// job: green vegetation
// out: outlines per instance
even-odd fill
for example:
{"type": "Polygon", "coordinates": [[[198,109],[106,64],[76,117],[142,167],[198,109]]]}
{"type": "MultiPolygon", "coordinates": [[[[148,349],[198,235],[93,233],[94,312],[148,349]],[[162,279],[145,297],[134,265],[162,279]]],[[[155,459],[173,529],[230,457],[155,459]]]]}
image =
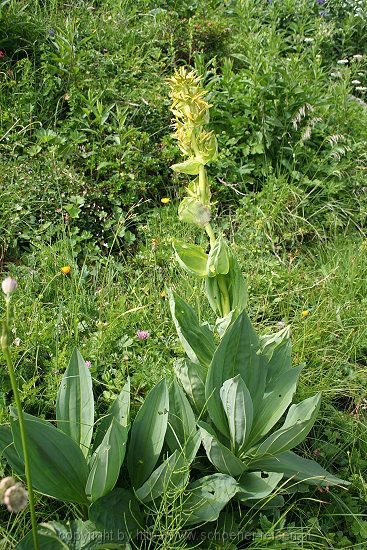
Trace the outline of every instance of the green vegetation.
{"type": "MultiPolygon", "coordinates": [[[[0,279],[9,274],[18,280],[18,289],[12,296],[11,351],[24,412],[42,420],[31,421],[33,446],[40,446],[52,428],[41,421],[58,419],[59,432],[52,430],[55,448],[46,447],[43,467],[55,460],[57,446],[65,453],[63,421],[67,418],[64,372],[86,377],[85,387],[93,381],[95,432],[100,443],[104,436],[127,442],[127,380],[129,376],[130,437],[121,476],[115,465],[123,462],[125,450],[115,445],[108,477],[108,495],[98,482],[98,458],[83,471],[83,488],[77,486],[81,468],[69,477],[78,498],[64,485],[61,493],[35,482],[35,511],[38,524],[45,523],[46,545],[55,544],[55,533],[67,540],[71,531],[91,541],[94,527],[86,521],[85,485],[89,475],[88,497],[95,501],[89,517],[98,527],[120,523],[146,535],[131,542],[131,548],[161,549],[182,548],[365,548],[367,540],[366,419],[367,332],[364,323],[367,313],[366,167],[367,163],[367,5],[365,0],[263,0],[195,1],[99,0],[93,4],[55,0],[0,1],[0,279]],[[188,195],[210,209],[211,225],[219,243],[214,276],[223,277],[223,254],[236,259],[246,279],[248,294],[246,312],[258,334],[291,333],[293,366],[303,364],[294,403],[302,403],[322,391],[321,407],[306,441],[297,440],[296,454],[315,461],[334,476],[317,487],[271,479],[278,488],[259,503],[244,494],[250,504],[240,512],[238,490],[211,455],[214,438],[230,453],[239,449],[215,422],[216,411],[210,406],[216,433],[209,433],[205,415],[198,419],[204,445],[193,460],[194,440],[179,440],[186,459],[179,469],[192,472],[175,483],[172,465],[181,455],[172,435],[181,431],[172,417],[162,447],[146,454],[151,462],[143,476],[134,467],[141,450],[134,442],[149,441],[149,434],[138,432],[139,417],[158,418],[153,399],[165,408],[169,386],[170,401],[184,403],[187,417],[192,422],[191,407],[179,384],[171,385],[185,354],[170,313],[176,306],[171,289],[191,306],[207,331],[228,311],[225,299],[214,313],[203,297],[206,280],[182,269],[181,242],[199,246],[208,254],[206,232],[188,223],[194,214],[188,195]],[[172,171],[170,167],[185,160],[172,134],[168,78],[181,66],[200,74],[211,106],[207,131],[215,131],[219,153],[205,167],[212,198],[201,194],[192,182],[196,169],[172,171]],[[203,495],[212,495],[219,518],[203,508],[203,515],[188,527],[187,514],[203,495]],[[143,487],[147,476],[161,466],[163,489],[151,499],[152,487],[143,487]],[[120,422],[106,423],[106,413],[120,395],[120,422]],[[138,490],[139,511],[125,508],[131,486],[138,490]],[[105,517],[104,507],[124,511],[125,520],[105,517]],[[189,485],[211,475],[206,487],[189,485]],[[89,366],[76,354],[69,362],[75,346],[89,366]],[[342,488],[341,479],[351,484],[342,488]]],[[[29,508],[12,515],[3,506],[0,511],[0,548],[33,548],[32,542],[18,544],[31,529],[29,508]]],[[[14,402],[10,380],[1,354],[0,391],[0,424],[5,425],[14,402]]],[[[5,449],[0,464],[2,477],[21,474],[5,449]]],[[[246,393],[236,371],[226,390],[246,393]]],[[[20,452],[18,417],[12,409],[13,431],[20,452]]],[[[85,444],[73,451],[83,465],[85,444]]],[[[0,449],[4,450],[4,432],[2,427],[0,449]]]]}

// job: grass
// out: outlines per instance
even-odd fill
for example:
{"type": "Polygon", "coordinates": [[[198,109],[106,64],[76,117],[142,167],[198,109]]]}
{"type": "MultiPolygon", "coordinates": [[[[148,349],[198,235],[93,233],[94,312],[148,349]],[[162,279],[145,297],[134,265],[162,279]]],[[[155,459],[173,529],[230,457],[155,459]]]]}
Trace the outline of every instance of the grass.
{"type": "MultiPolygon", "coordinates": [[[[215,221],[229,239],[249,283],[249,314],[260,334],[275,331],[282,322],[291,325],[294,364],[305,363],[297,398],[302,399],[322,390],[322,412],[302,451],[304,456],[315,457],[327,468],[352,483],[348,491],[296,493],[280,512],[250,509],[238,529],[256,535],[246,544],[251,548],[364,548],[367,540],[366,423],[367,336],[364,319],[367,313],[367,259],[365,182],[366,164],[367,7],[354,1],[328,0],[321,17],[319,4],[309,0],[205,2],[99,1],[92,6],[78,1],[71,7],[57,0],[23,2],[12,0],[0,5],[1,92],[0,97],[0,268],[18,278],[19,288],[16,294],[13,351],[24,409],[47,419],[54,416],[56,390],[75,344],[91,364],[98,412],[103,414],[129,375],[132,380],[132,403],[134,414],[150,387],[166,375],[173,375],[173,362],[182,355],[167,304],[167,287],[174,288],[193,305],[202,320],[214,321],[208,305],[202,301],[200,283],[184,273],[174,261],[172,239],[204,243],[197,231],[177,221],[177,208],[186,180],[172,175],[169,166],[181,157],[170,136],[169,105],[165,80],[175,66],[185,63],[197,68],[210,92],[212,125],[219,138],[219,158],[209,169],[218,209],[215,221]],[[149,330],[150,338],[141,342],[135,335],[138,329],[149,330]],[[64,265],[71,265],[70,276],[60,273],[64,265]],[[172,200],[166,207],[159,201],[164,195],[172,200]]],[[[155,549],[197,547],[197,542],[183,541],[178,508],[154,510],[155,549]]],[[[13,548],[29,529],[28,514],[22,513],[15,518],[0,510],[0,548],[13,548]]],[[[77,513],[74,508],[37,495],[38,522],[70,518],[77,513]]],[[[0,374],[0,422],[6,421],[12,394],[4,368],[0,374]]],[[[234,548],[222,540],[202,548],[234,548]]],[[[1,474],[9,473],[6,464],[1,461],[1,474]]],[[[142,542],[142,548],[153,548],[153,542],[142,542]]]]}

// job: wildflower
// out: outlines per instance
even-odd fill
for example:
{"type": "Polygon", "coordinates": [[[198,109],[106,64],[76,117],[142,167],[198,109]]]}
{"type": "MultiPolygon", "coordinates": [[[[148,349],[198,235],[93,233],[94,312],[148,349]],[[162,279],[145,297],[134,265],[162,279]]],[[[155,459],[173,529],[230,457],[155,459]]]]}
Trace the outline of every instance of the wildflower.
{"type": "Polygon", "coordinates": [[[137,338],[140,340],[147,340],[150,336],[150,335],[149,331],[145,330],[138,330],[136,334],[137,338]]]}
{"type": "Polygon", "coordinates": [[[355,85],[358,85],[362,83],[358,80],[356,79],[354,80],[352,80],[351,83],[355,85]]]}
{"type": "Polygon", "coordinates": [[[49,29],[48,32],[49,36],[53,37],[55,35],[55,31],[53,29],[49,29]]]}
{"type": "Polygon", "coordinates": [[[85,360],[85,364],[88,369],[91,367],[91,363],[88,359],[86,362],[85,360]]]}
{"type": "Polygon", "coordinates": [[[68,265],[61,267],[61,273],[65,275],[69,275],[71,271],[71,267],[68,265]]]}
{"type": "Polygon", "coordinates": [[[305,318],[309,316],[310,312],[309,310],[303,310],[301,313],[301,318],[305,318]]]}
{"type": "Polygon", "coordinates": [[[162,198],[161,199],[161,203],[164,204],[169,204],[171,200],[169,197],[164,197],[162,198]]]}
{"type": "Polygon", "coordinates": [[[13,344],[18,347],[20,346],[21,341],[22,340],[18,337],[14,339],[13,344]]]}
{"type": "Polygon", "coordinates": [[[309,43],[313,42],[313,38],[309,37],[305,37],[304,40],[305,43],[309,43]]]}
{"type": "Polygon", "coordinates": [[[6,54],[5,53],[3,50],[0,50],[0,58],[4,58],[6,54]]]}
{"type": "Polygon", "coordinates": [[[327,12],[325,10],[321,10],[323,11],[320,11],[319,15],[321,16],[319,17],[325,17],[327,16],[327,12]]]}
{"type": "Polygon", "coordinates": [[[313,452],[314,456],[318,456],[317,457],[321,455],[321,453],[320,449],[315,449],[313,452]]]}
{"type": "Polygon", "coordinates": [[[353,54],[353,59],[358,60],[359,60],[363,59],[363,55],[359,54],[355,54],[354,56],[353,54]]]}
{"type": "Polygon", "coordinates": [[[164,299],[167,298],[167,294],[166,291],[163,290],[162,292],[161,290],[160,297],[164,299]]]}
{"type": "Polygon", "coordinates": [[[20,482],[13,485],[6,490],[4,494],[3,501],[7,508],[9,512],[17,513],[24,509],[27,505],[28,499],[28,493],[20,482]]]}
{"type": "Polygon", "coordinates": [[[18,285],[16,280],[15,279],[11,277],[8,277],[4,279],[2,283],[2,289],[5,295],[9,295],[16,290],[17,286],[18,285]]]}
{"type": "Polygon", "coordinates": [[[4,477],[0,482],[0,500],[3,501],[3,498],[6,491],[11,487],[17,483],[13,477],[4,477]]]}
{"type": "Polygon", "coordinates": [[[349,63],[349,60],[347,59],[341,59],[337,61],[337,64],[344,65],[345,65],[349,63]]]}
{"type": "Polygon", "coordinates": [[[319,5],[323,5],[325,2],[325,0],[316,0],[316,3],[319,5]]]}
{"type": "Polygon", "coordinates": [[[356,89],[358,91],[367,91],[367,87],[365,86],[356,86],[355,90],[356,89]]]}

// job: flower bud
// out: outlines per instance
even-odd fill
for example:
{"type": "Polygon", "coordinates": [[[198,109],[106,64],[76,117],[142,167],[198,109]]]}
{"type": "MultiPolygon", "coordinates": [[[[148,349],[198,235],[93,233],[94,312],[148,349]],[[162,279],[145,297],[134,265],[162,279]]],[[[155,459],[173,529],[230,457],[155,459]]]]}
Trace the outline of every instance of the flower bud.
{"type": "Polygon", "coordinates": [[[6,491],[11,487],[16,484],[16,480],[12,477],[4,477],[0,482],[0,500],[3,501],[3,498],[6,491]]]}
{"type": "Polygon", "coordinates": [[[16,290],[16,289],[18,285],[17,281],[13,278],[9,276],[10,277],[5,278],[2,283],[2,289],[4,293],[4,294],[9,295],[16,290]]]}
{"type": "Polygon", "coordinates": [[[28,499],[28,494],[24,487],[21,483],[17,483],[6,490],[4,496],[3,501],[7,508],[9,512],[17,513],[24,509],[27,505],[28,499]]]}

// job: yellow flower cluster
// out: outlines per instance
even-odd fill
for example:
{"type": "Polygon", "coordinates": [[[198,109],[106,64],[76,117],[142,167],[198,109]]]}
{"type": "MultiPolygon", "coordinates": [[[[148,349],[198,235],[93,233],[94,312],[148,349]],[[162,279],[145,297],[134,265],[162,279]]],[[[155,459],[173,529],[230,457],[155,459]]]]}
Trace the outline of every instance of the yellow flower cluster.
{"type": "Polygon", "coordinates": [[[175,117],[174,125],[175,131],[173,137],[177,139],[181,152],[190,157],[195,158],[204,165],[216,156],[217,148],[216,139],[214,133],[205,131],[202,127],[209,122],[209,110],[211,106],[205,99],[207,92],[201,86],[201,82],[202,78],[196,75],[195,71],[188,72],[184,67],[180,67],[168,81],[170,88],[170,97],[172,101],[171,110],[175,117]]]}

